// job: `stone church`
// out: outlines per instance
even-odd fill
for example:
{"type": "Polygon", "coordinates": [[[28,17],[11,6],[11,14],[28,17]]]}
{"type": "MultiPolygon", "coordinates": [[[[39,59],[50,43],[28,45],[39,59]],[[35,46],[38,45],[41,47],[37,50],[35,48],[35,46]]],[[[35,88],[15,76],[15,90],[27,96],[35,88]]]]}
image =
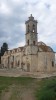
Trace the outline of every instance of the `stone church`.
{"type": "Polygon", "coordinates": [[[31,15],[33,14],[31,14],[27,21],[25,23],[26,27],[25,40],[26,44],[25,42],[25,46],[16,48],[11,50],[6,51],[2,57],[1,60],[2,64],[4,68],[18,68],[24,71],[29,72],[45,72],[43,71],[49,72],[56,71],[55,60],[55,53],[51,47],[46,45],[46,44],[42,42],[38,42],[38,38],[37,27],[37,22],[38,24],[37,20],[35,20],[33,16],[31,15]]]}

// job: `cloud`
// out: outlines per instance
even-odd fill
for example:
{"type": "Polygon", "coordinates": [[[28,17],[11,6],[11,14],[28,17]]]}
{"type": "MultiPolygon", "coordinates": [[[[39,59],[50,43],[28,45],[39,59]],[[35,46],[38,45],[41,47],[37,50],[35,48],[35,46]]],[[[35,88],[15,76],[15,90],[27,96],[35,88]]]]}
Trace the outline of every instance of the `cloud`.
{"type": "Polygon", "coordinates": [[[3,2],[1,2],[0,5],[0,14],[2,14],[9,15],[11,12],[11,10],[7,4],[3,2]]]}
{"type": "Polygon", "coordinates": [[[25,22],[30,15],[32,13],[36,20],[37,19],[38,21],[38,37],[39,41],[42,41],[54,48],[54,50],[56,50],[54,47],[56,46],[56,40],[55,42],[56,36],[56,0],[29,0],[31,1],[27,0],[29,1],[25,0],[0,0],[0,48],[2,44],[2,43],[6,41],[8,43],[9,47],[9,48],[13,48],[21,45],[18,44],[24,44],[25,42],[25,22]]]}

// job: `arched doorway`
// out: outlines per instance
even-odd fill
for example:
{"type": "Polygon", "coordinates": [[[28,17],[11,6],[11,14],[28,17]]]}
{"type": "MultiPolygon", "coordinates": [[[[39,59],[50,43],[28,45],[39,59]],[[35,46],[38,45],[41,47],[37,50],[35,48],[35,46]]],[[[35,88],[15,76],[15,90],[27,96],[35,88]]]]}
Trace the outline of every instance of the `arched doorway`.
{"type": "Polygon", "coordinates": [[[13,68],[13,62],[11,62],[11,68],[13,68]]]}
{"type": "Polygon", "coordinates": [[[30,72],[30,65],[31,64],[27,63],[27,72],[30,72]]]}

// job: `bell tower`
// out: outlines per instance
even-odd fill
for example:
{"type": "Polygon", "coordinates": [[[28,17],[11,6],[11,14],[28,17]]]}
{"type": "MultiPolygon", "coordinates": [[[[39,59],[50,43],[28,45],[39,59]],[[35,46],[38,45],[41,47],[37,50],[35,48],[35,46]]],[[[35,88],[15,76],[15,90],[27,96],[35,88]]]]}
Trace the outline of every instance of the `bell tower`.
{"type": "Polygon", "coordinates": [[[26,44],[25,49],[26,47],[25,51],[26,57],[25,55],[26,59],[26,65],[27,69],[29,69],[31,71],[36,71],[37,69],[38,55],[38,50],[37,41],[38,43],[37,34],[37,20],[35,20],[33,16],[31,15],[33,14],[31,14],[28,20],[25,22],[26,26],[26,35],[25,33],[26,44]]]}
{"type": "Polygon", "coordinates": [[[25,22],[26,26],[26,45],[37,45],[37,40],[38,42],[37,37],[37,20],[35,20],[33,16],[32,17],[32,13],[31,15],[27,21],[25,22]]]}
{"type": "Polygon", "coordinates": [[[26,26],[26,32],[25,36],[26,40],[26,54],[37,54],[38,49],[37,44],[37,40],[38,42],[37,37],[37,20],[35,20],[33,16],[31,15],[33,14],[31,14],[28,20],[25,22],[26,26]]]}

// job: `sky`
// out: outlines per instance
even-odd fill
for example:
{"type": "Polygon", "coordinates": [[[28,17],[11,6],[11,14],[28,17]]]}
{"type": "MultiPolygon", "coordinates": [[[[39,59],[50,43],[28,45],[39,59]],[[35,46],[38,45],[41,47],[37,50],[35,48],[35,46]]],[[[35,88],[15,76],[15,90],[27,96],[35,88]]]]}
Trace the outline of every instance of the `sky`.
{"type": "Polygon", "coordinates": [[[30,15],[31,13],[34,17],[38,22],[37,28],[38,34],[38,41],[42,41],[47,44],[47,45],[52,47],[54,50],[55,52],[56,50],[56,0],[0,0],[0,48],[5,41],[8,45],[9,50],[10,49],[19,47],[25,45],[25,21],[29,19],[28,18],[30,15]]]}

